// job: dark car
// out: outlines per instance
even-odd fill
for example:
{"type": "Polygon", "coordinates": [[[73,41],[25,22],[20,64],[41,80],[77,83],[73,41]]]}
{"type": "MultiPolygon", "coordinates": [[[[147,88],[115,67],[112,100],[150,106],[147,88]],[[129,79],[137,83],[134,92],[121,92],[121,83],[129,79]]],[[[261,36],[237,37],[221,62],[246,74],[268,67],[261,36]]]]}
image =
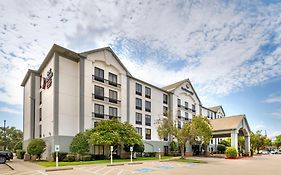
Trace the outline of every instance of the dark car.
{"type": "Polygon", "coordinates": [[[0,151],[0,164],[2,164],[6,163],[7,160],[9,160],[13,159],[13,153],[12,152],[4,151],[0,151]]]}

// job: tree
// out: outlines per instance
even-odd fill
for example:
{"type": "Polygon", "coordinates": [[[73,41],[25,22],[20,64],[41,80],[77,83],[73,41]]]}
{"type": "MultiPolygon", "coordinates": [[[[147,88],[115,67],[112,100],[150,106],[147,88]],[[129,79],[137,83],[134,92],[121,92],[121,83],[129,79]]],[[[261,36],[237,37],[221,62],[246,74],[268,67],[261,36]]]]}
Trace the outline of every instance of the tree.
{"type": "Polygon", "coordinates": [[[10,151],[14,151],[15,153],[15,149],[21,148],[20,147],[21,143],[22,145],[23,136],[23,132],[21,130],[17,129],[14,127],[7,127],[5,128],[6,132],[6,140],[4,140],[5,136],[4,129],[3,127],[0,127],[0,146],[3,146],[6,142],[7,149],[10,151]],[[16,145],[16,148],[15,147],[16,145]]]}
{"type": "Polygon", "coordinates": [[[45,141],[42,139],[32,139],[29,143],[27,147],[27,150],[28,154],[33,155],[35,155],[39,157],[40,160],[40,158],[42,153],[45,151],[46,145],[45,141]]]}
{"type": "Polygon", "coordinates": [[[262,149],[267,146],[270,146],[271,144],[271,140],[265,136],[263,134],[262,136],[262,131],[258,130],[260,131],[256,131],[256,133],[253,133],[252,131],[251,136],[251,146],[253,150],[257,150],[258,152],[262,149]]]}
{"type": "Polygon", "coordinates": [[[79,133],[77,134],[76,134],[72,141],[70,145],[70,152],[82,155],[88,152],[89,152],[89,148],[88,137],[85,133],[79,133]]]}
{"type": "Polygon", "coordinates": [[[273,141],[274,146],[276,146],[278,150],[281,145],[281,135],[277,135],[279,136],[276,136],[274,143],[273,141]]]}
{"type": "Polygon", "coordinates": [[[188,141],[191,143],[198,143],[207,145],[208,144],[211,137],[212,131],[211,126],[208,119],[207,118],[203,118],[200,116],[194,116],[192,120],[184,122],[182,128],[178,128],[176,122],[177,124],[177,121],[173,121],[169,115],[167,118],[164,118],[158,121],[158,126],[157,131],[160,138],[163,139],[169,136],[169,135],[175,138],[180,148],[181,154],[181,158],[184,158],[184,150],[186,142],[188,141]]]}
{"type": "Polygon", "coordinates": [[[224,145],[227,147],[230,147],[231,145],[231,139],[229,138],[222,140],[218,143],[224,145]]]}
{"type": "MultiPolygon", "coordinates": [[[[140,152],[140,153],[144,152],[144,146],[142,143],[141,145],[135,144],[133,147],[133,152],[140,152]]],[[[125,150],[123,151],[130,152],[130,148],[131,146],[126,144],[126,146],[125,144],[123,149],[125,150]]]]}
{"type": "Polygon", "coordinates": [[[115,148],[120,145],[127,145],[131,146],[138,145],[142,145],[142,137],[140,136],[132,125],[128,123],[122,123],[115,119],[111,120],[104,120],[98,123],[98,125],[94,128],[85,132],[87,134],[89,138],[88,139],[89,143],[93,144],[94,145],[99,145],[114,146],[114,149],[115,148]]]}

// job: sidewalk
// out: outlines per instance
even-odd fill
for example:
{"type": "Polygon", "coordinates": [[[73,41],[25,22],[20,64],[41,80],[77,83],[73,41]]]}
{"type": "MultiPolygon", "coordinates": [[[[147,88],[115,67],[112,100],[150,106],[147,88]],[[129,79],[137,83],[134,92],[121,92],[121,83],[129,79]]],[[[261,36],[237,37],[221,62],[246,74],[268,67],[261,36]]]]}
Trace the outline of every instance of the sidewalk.
{"type": "Polygon", "coordinates": [[[11,161],[7,161],[6,163],[10,166],[16,171],[18,172],[19,171],[24,171],[39,170],[45,170],[45,167],[38,165],[37,164],[26,161],[20,160],[16,158],[15,158],[11,161]]]}

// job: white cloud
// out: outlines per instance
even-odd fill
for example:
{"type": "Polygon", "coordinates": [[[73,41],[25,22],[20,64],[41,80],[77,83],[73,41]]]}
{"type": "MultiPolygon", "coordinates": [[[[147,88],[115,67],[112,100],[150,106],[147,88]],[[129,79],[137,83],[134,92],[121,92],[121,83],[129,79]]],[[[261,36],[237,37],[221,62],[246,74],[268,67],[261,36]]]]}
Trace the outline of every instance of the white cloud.
{"type": "Polygon", "coordinates": [[[6,113],[17,114],[21,114],[21,112],[11,108],[5,107],[1,107],[0,110],[0,112],[6,113]]]}
{"type": "Polygon", "coordinates": [[[274,140],[276,136],[281,135],[281,130],[277,131],[273,131],[273,132],[268,134],[268,137],[274,140]]]}
{"type": "Polygon", "coordinates": [[[202,96],[207,94],[212,95],[227,94],[248,86],[258,85],[271,78],[281,76],[281,39],[280,12],[281,4],[264,5],[256,1],[249,3],[226,3],[219,1],[188,1],[184,2],[170,1],[76,1],[34,1],[0,1],[0,8],[0,89],[0,100],[12,104],[22,104],[22,90],[19,85],[25,73],[28,68],[37,68],[53,43],[57,43],[81,51],[109,45],[115,48],[125,65],[134,76],[159,86],[163,86],[181,79],[190,78],[202,96]],[[263,52],[261,48],[274,45],[278,48],[268,53],[263,52]],[[169,64],[177,62],[183,63],[172,69],[168,69],[169,64]]]}
{"type": "Polygon", "coordinates": [[[271,104],[272,103],[281,103],[281,95],[277,93],[273,93],[275,94],[271,94],[268,96],[269,97],[265,99],[264,102],[267,103],[271,104]]]}
{"type": "Polygon", "coordinates": [[[279,119],[281,120],[281,110],[278,110],[271,113],[271,114],[274,118],[279,119]]]}

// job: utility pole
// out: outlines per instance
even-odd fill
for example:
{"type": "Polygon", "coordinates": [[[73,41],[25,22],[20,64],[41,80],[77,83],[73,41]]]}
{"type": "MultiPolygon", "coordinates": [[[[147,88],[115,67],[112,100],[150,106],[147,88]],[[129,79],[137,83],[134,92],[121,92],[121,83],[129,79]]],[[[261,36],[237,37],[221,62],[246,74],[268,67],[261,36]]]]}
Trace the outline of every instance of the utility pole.
{"type": "Polygon", "coordinates": [[[6,151],[6,120],[4,120],[4,126],[3,130],[4,134],[4,151],[6,151]]]}

